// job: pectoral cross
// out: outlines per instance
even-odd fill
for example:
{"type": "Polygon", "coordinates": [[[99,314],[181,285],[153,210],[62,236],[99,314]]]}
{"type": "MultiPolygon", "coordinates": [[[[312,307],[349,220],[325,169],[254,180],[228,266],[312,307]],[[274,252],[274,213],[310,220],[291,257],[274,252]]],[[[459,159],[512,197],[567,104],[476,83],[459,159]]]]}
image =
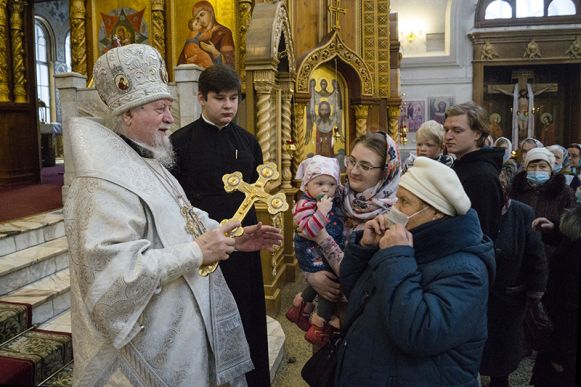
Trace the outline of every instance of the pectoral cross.
{"type": "MultiPolygon", "coordinates": [[[[279,178],[279,173],[276,168],[276,164],[271,162],[266,164],[258,165],[257,170],[259,176],[256,182],[252,184],[243,181],[242,173],[237,171],[233,173],[224,175],[222,178],[226,192],[239,191],[245,193],[245,198],[232,218],[222,220],[221,225],[230,221],[242,221],[256,202],[264,202],[268,207],[268,212],[272,215],[285,211],[289,208],[286,198],[284,193],[280,192],[274,195],[267,193],[264,188],[269,181],[279,178]]],[[[202,276],[206,276],[216,270],[219,262],[208,265],[200,266],[199,273],[202,276]]],[[[233,237],[240,237],[244,232],[243,227],[239,226],[231,231],[228,236],[233,237]]]]}

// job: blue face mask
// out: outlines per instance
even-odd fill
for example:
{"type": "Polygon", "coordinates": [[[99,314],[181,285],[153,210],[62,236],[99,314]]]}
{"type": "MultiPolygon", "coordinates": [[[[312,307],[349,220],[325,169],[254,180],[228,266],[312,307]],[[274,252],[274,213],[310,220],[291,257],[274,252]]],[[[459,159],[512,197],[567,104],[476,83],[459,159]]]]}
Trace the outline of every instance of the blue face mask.
{"type": "Polygon", "coordinates": [[[507,149],[505,149],[503,157],[503,162],[505,162],[510,158],[511,152],[507,149]]]}
{"type": "Polygon", "coordinates": [[[546,171],[529,171],[531,172],[527,172],[527,176],[526,177],[528,182],[533,185],[541,185],[547,182],[550,178],[550,173],[546,171]]]}
{"type": "Polygon", "coordinates": [[[562,164],[555,164],[553,168],[553,172],[555,173],[559,173],[562,169],[562,164]]]}

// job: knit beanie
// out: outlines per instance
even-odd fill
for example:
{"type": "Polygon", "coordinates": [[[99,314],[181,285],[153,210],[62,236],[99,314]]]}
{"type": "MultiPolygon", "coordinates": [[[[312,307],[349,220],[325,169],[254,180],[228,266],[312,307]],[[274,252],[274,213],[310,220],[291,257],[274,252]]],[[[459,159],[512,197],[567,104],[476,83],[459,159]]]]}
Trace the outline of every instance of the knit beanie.
{"type": "Polygon", "coordinates": [[[174,100],[167,86],[168,78],[164,60],[155,48],[144,44],[132,44],[111,49],[97,59],[93,69],[93,78],[95,82],[95,86],[101,99],[112,111],[112,115],[119,115],[133,108],[162,99],[174,100]]]}
{"type": "Polygon", "coordinates": [[[530,162],[540,160],[546,161],[552,169],[555,162],[555,157],[552,152],[545,148],[533,148],[527,152],[524,165],[525,170],[526,170],[530,162]]]}
{"type": "Polygon", "coordinates": [[[439,162],[426,157],[417,157],[414,164],[401,178],[399,185],[408,190],[416,196],[437,210],[449,216],[463,215],[467,213],[471,206],[470,200],[466,194],[462,185],[454,170],[447,166],[439,162]]]}
{"type": "Polygon", "coordinates": [[[338,161],[336,158],[332,158],[316,155],[302,161],[297,170],[296,179],[301,180],[301,185],[300,187],[301,191],[306,192],[306,186],[312,179],[321,175],[328,175],[334,178],[339,186],[340,182],[340,169],[338,161]]]}

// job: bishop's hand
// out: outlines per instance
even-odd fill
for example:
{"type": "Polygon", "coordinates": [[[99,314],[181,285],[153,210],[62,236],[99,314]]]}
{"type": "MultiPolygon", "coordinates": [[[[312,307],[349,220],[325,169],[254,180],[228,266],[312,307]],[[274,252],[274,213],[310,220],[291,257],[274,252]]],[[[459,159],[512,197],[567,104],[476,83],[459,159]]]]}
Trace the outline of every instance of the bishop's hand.
{"type": "Polygon", "coordinates": [[[255,225],[244,227],[244,231],[243,235],[235,239],[235,247],[237,251],[243,251],[247,252],[265,249],[270,251],[274,250],[275,246],[281,246],[283,238],[280,229],[275,227],[259,223],[255,225]]]}
{"type": "Polygon", "coordinates": [[[203,265],[208,265],[221,260],[226,260],[235,249],[235,239],[227,236],[234,229],[240,226],[240,222],[236,221],[230,221],[212,230],[206,232],[196,239],[196,241],[202,251],[203,259],[203,265]]]}

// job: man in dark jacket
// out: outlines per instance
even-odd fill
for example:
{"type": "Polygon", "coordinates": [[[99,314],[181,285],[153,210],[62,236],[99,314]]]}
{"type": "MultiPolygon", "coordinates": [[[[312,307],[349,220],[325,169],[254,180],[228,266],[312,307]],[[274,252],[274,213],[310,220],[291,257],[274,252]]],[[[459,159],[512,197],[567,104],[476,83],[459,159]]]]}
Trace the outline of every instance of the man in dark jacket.
{"type": "Polygon", "coordinates": [[[444,126],[445,132],[445,143],[448,151],[457,157],[452,167],[459,177],[465,191],[478,215],[483,233],[494,239],[499,229],[503,195],[499,179],[499,175],[503,160],[503,149],[485,147],[485,140],[490,133],[488,114],[485,109],[471,102],[455,105],[447,109],[444,126]]]}

